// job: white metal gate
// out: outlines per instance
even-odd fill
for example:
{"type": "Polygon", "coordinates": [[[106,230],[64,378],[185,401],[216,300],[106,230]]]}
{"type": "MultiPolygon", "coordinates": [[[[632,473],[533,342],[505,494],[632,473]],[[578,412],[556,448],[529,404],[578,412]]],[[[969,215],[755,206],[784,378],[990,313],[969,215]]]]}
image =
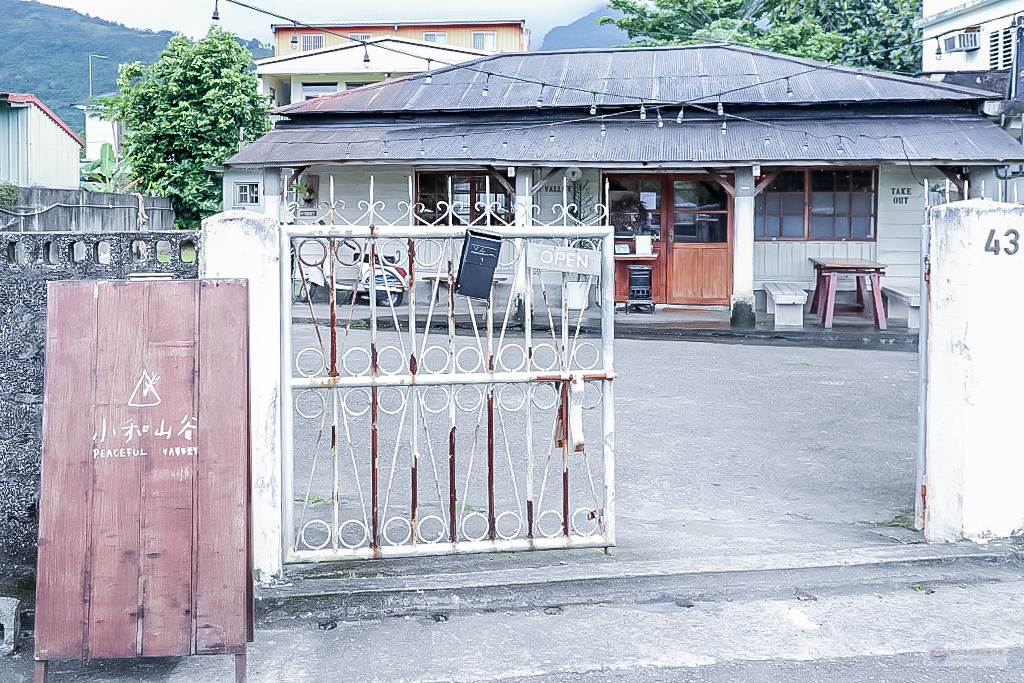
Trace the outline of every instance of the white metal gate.
{"type": "Polygon", "coordinates": [[[564,197],[547,223],[518,206],[514,223],[500,220],[497,204],[476,204],[481,217],[467,224],[459,201],[439,202],[442,217],[428,224],[420,218],[409,179],[408,196],[391,215],[375,196],[371,177],[369,197],[359,203],[359,215],[347,221],[343,202],[335,199],[332,177],[329,200],[321,203],[313,224],[282,224],[282,258],[288,298],[294,294],[293,277],[305,302],[283,317],[282,386],[287,388],[283,426],[283,522],[286,562],[560,548],[606,547],[614,544],[614,417],[612,396],[614,284],[613,240],[604,206],[593,207],[590,222],[575,219],[581,212],[564,197]],[[463,238],[469,226],[501,235],[502,245],[490,301],[474,300],[452,293],[463,238]],[[599,276],[573,274],[539,261],[531,243],[600,263],[599,276]],[[578,296],[597,290],[598,305],[570,311],[568,289],[578,296]],[[313,302],[311,282],[324,283],[328,302],[313,302]]]}

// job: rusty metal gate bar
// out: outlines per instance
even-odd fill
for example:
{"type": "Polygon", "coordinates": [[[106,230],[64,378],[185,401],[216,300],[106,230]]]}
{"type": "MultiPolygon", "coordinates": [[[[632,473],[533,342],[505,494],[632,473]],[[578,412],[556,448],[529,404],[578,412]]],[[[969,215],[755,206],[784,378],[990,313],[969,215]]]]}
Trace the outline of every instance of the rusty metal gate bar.
{"type": "Polygon", "coordinates": [[[282,508],[285,562],[298,562],[561,548],[608,547],[615,543],[613,364],[614,271],[613,238],[605,207],[597,205],[590,225],[577,220],[565,190],[550,223],[540,222],[531,211],[518,211],[517,224],[501,219],[497,203],[478,203],[479,218],[469,223],[459,215],[466,207],[458,201],[438,202],[441,218],[426,223],[413,201],[411,180],[397,220],[386,220],[371,177],[369,198],[358,203],[360,214],[348,221],[341,200],[336,200],[332,176],[329,195],[315,224],[284,223],[281,230],[282,292],[282,508]],[[528,243],[589,248],[600,260],[600,347],[581,336],[584,309],[571,319],[566,296],[567,273],[561,272],[557,322],[544,272],[527,262],[528,243]],[[496,338],[494,293],[486,303],[456,296],[453,291],[458,246],[468,227],[484,227],[504,238],[499,268],[512,279],[496,338]],[[314,339],[305,348],[293,349],[293,276],[307,295],[314,339]],[[311,299],[309,281],[316,273],[329,292],[326,335],[311,299]],[[522,345],[517,343],[509,328],[516,302],[523,301],[522,345]],[[402,297],[394,291],[385,264],[398,268],[407,280],[402,297]],[[369,321],[367,330],[355,319],[358,298],[368,295],[369,321]],[[470,335],[457,335],[457,306],[467,308],[470,335]],[[426,319],[417,319],[417,292],[428,284],[426,319]],[[308,465],[308,476],[296,489],[296,467],[308,465]],[[400,458],[408,469],[407,485],[396,479],[400,458]],[[534,307],[543,329],[534,330],[534,307]],[[560,506],[545,502],[559,493],[560,506]],[[408,295],[403,317],[399,315],[403,296],[408,295]],[[446,324],[434,316],[443,307],[446,324]],[[587,448],[601,453],[593,463],[587,448]],[[446,343],[429,343],[446,333],[446,343]],[[447,301],[438,299],[443,284],[447,301]]]}

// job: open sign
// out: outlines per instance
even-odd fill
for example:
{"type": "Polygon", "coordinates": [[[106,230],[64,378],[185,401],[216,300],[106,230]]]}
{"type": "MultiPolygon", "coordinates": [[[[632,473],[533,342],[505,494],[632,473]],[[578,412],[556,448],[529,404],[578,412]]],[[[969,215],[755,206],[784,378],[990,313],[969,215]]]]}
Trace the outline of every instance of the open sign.
{"type": "Polygon", "coordinates": [[[553,270],[588,275],[601,275],[601,252],[596,250],[581,249],[568,247],[561,247],[531,243],[528,246],[527,254],[529,267],[537,269],[553,270]]]}

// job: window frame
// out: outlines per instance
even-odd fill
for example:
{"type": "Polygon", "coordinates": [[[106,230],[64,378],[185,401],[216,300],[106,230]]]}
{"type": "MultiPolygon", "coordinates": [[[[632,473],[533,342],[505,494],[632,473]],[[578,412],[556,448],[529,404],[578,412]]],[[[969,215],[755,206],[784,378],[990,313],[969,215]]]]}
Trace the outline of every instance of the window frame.
{"type": "Polygon", "coordinates": [[[432,31],[428,32],[423,32],[423,42],[429,42],[435,44],[442,44],[447,45],[447,39],[448,33],[445,31],[432,31]],[[435,37],[435,38],[439,36],[444,38],[440,42],[433,39],[428,39],[427,36],[429,35],[435,37]]]}
{"type": "Polygon", "coordinates": [[[350,33],[346,35],[350,42],[355,42],[362,43],[360,42],[368,41],[372,39],[373,35],[372,33],[350,33]]]}
{"type": "Polygon", "coordinates": [[[484,51],[497,52],[497,31],[474,31],[472,34],[472,43],[473,49],[484,51]],[[481,47],[477,47],[476,43],[478,35],[483,37],[490,36],[493,38],[493,48],[481,47]]]}
{"type": "MultiPolygon", "coordinates": [[[[772,169],[782,172],[795,171],[804,172],[804,231],[802,237],[764,236],[759,235],[756,227],[758,215],[756,207],[757,201],[755,196],[755,242],[877,242],[879,195],[879,168],[875,166],[857,166],[785,167],[772,169]],[[811,196],[813,192],[811,181],[811,173],[815,171],[857,171],[866,170],[871,172],[872,202],[870,237],[813,237],[811,231],[811,196]]],[[[758,196],[766,194],[771,184],[758,194],[758,196]]],[[[760,181],[755,177],[755,185],[760,181]]],[[[833,196],[838,191],[832,190],[833,196]]],[[[851,205],[851,219],[853,218],[851,205]]],[[[833,213],[833,219],[837,214],[833,213]]],[[[766,213],[763,217],[768,218],[766,213]]]]}
{"type": "Polygon", "coordinates": [[[247,206],[260,205],[261,201],[259,182],[234,182],[234,201],[233,206],[247,206]],[[245,190],[246,199],[241,198],[245,190]]]}
{"type": "MultiPolygon", "coordinates": [[[[515,194],[509,192],[496,178],[496,174],[486,169],[469,169],[461,168],[449,169],[440,168],[434,169],[416,170],[415,189],[416,207],[424,203],[420,200],[423,195],[422,180],[424,175],[442,175],[447,177],[458,176],[468,176],[473,184],[470,193],[474,198],[485,190],[485,178],[491,175],[491,195],[504,195],[507,199],[507,215],[504,219],[510,224],[514,223],[515,213],[515,194]]],[[[422,225],[430,225],[440,218],[433,211],[429,217],[416,209],[415,215],[422,225]]],[[[475,199],[469,207],[469,221],[467,226],[484,214],[476,208],[475,199]]],[[[447,192],[443,199],[447,202],[447,192]]],[[[502,218],[499,210],[498,217],[502,218]]]]}
{"type": "MultiPolygon", "coordinates": [[[[658,239],[651,240],[656,248],[669,248],[673,245],[728,245],[731,250],[733,239],[735,208],[735,197],[725,190],[725,209],[713,210],[686,209],[675,211],[675,182],[710,182],[723,186],[711,173],[687,172],[632,173],[626,172],[603,172],[601,180],[602,188],[601,192],[606,206],[610,205],[610,199],[605,192],[605,187],[610,188],[610,181],[654,181],[659,183],[660,220],[659,218],[660,233],[658,239]],[[674,236],[675,213],[705,214],[726,215],[726,242],[694,242],[685,240],[675,241],[674,236]]],[[[735,177],[731,172],[725,172],[722,179],[730,183],[734,183],[735,177]]],[[[636,236],[615,235],[616,241],[629,240],[636,236]]]]}
{"type": "Polygon", "coordinates": [[[324,45],[324,35],[319,33],[303,33],[301,36],[301,51],[304,52],[313,51],[323,49],[324,45]],[[318,40],[320,46],[314,47],[307,47],[307,44],[311,45],[318,40]]]}

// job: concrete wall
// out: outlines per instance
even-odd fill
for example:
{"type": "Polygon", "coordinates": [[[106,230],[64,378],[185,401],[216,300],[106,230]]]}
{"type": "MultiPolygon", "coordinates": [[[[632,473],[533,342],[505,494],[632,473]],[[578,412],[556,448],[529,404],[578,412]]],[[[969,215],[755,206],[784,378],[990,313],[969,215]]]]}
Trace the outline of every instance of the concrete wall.
{"type": "Polygon", "coordinates": [[[47,285],[49,281],[78,279],[122,279],[136,272],[157,272],[170,274],[177,278],[195,278],[198,273],[198,260],[182,261],[181,248],[191,242],[198,249],[198,234],[178,230],[170,233],[37,233],[25,234],[0,232],[0,473],[0,588],[0,594],[7,594],[5,582],[18,573],[9,565],[34,565],[37,534],[47,285]],[[138,261],[132,248],[135,241],[146,244],[147,260],[138,261]],[[161,241],[171,257],[167,263],[153,258],[161,241]]]}
{"type": "Polygon", "coordinates": [[[1024,321],[1015,302],[1024,288],[1024,207],[981,200],[971,200],[931,208],[930,290],[928,315],[927,440],[925,535],[930,541],[950,541],[965,537],[978,540],[1024,534],[1024,459],[1018,427],[1024,411],[1024,365],[1019,360],[1024,321]]]}
{"type": "MultiPolygon", "coordinates": [[[[138,230],[139,202],[138,197],[131,195],[87,192],[79,189],[22,188],[19,193],[19,200],[14,206],[0,209],[0,231],[34,232],[43,231],[121,232],[138,230]]],[[[168,231],[174,229],[175,215],[169,198],[159,197],[143,197],[143,203],[148,220],[148,229],[154,231],[168,231]]]]}

